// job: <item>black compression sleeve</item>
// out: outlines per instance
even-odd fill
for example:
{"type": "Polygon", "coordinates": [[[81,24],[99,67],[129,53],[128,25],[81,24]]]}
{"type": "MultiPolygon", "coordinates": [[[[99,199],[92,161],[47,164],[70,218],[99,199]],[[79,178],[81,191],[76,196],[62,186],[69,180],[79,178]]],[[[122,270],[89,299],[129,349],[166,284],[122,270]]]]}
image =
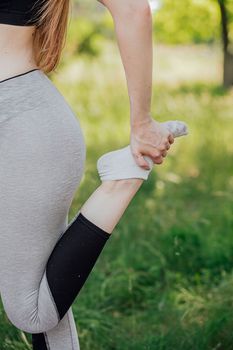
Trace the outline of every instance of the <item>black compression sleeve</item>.
{"type": "Polygon", "coordinates": [[[68,310],[84,284],[95,264],[106,242],[111,235],[93,223],[80,213],[75,220],[68,228],[57,243],[52,253],[51,254],[46,267],[46,272],[48,283],[58,311],[60,318],[62,318],[68,310]]]}

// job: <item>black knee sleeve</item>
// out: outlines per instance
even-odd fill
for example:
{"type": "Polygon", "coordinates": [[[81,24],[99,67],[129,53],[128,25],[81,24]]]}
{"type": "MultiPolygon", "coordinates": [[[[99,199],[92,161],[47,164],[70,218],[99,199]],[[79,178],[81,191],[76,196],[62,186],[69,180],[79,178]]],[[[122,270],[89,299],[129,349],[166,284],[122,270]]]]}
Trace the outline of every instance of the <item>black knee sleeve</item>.
{"type": "Polygon", "coordinates": [[[105,231],[90,221],[80,213],[75,220],[68,228],[57,243],[48,261],[46,268],[46,273],[49,286],[57,308],[57,309],[61,319],[68,310],[84,284],[95,264],[110,234],[105,231]]]}

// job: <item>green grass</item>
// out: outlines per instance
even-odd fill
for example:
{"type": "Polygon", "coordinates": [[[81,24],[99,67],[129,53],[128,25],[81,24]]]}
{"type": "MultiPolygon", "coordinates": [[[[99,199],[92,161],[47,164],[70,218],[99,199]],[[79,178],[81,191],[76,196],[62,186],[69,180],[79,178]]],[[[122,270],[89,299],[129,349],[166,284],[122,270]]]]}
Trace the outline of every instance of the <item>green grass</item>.
{"type": "MultiPolygon", "coordinates": [[[[82,350],[233,350],[233,319],[232,315],[233,301],[233,159],[232,135],[233,131],[232,92],[225,92],[217,82],[202,81],[197,75],[197,82],[183,83],[173,86],[159,82],[155,84],[153,96],[153,116],[159,120],[182,119],[190,126],[190,136],[177,140],[163,166],[156,166],[133,200],[119,223],[73,307],[82,350]]],[[[74,216],[80,206],[100,183],[97,175],[96,160],[102,153],[126,145],[129,141],[128,99],[123,79],[122,68],[118,59],[103,57],[90,62],[81,61],[68,65],[53,79],[79,118],[86,139],[87,151],[86,171],[70,210],[70,219],[74,216]],[[71,69],[77,73],[71,78],[71,69]]],[[[0,350],[16,350],[27,349],[22,338],[22,333],[9,324],[4,313],[0,310],[0,350]]]]}

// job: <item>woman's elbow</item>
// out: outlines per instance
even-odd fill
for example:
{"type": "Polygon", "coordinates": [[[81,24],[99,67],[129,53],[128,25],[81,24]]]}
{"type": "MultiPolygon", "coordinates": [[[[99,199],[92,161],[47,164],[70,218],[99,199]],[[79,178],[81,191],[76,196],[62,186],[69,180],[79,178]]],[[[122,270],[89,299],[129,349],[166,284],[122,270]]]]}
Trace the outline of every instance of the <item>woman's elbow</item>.
{"type": "Polygon", "coordinates": [[[125,18],[131,20],[135,18],[144,18],[151,17],[151,8],[149,3],[148,0],[101,0],[101,3],[108,8],[112,15],[114,17],[119,19],[119,17],[125,18]]]}

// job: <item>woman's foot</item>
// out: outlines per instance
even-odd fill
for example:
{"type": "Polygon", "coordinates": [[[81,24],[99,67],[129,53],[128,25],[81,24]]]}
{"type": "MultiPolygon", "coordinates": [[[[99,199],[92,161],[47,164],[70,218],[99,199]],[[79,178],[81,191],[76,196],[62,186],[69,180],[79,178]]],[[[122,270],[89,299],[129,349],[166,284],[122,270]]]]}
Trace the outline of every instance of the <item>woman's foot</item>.
{"type": "MultiPolygon", "coordinates": [[[[97,161],[97,168],[101,181],[128,179],[136,178],[139,179],[147,180],[150,173],[152,169],[154,164],[151,158],[147,156],[144,156],[144,159],[148,162],[150,169],[148,170],[142,168],[137,165],[133,156],[129,144],[128,146],[106,153],[100,157],[97,161]]],[[[174,137],[179,137],[188,134],[188,129],[186,124],[182,122],[178,121],[166,121],[168,122],[160,123],[165,125],[168,130],[172,133],[174,137]]]]}
{"type": "Polygon", "coordinates": [[[137,165],[131,152],[130,145],[127,146],[117,150],[110,152],[106,153],[99,158],[97,162],[97,168],[101,181],[114,180],[126,179],[135,178],[147,179],[149,174],[153,166],[153,161],[149,157],[145,156],[143,157],[149,162],[150,170],[145,170],[137,165]]]}

